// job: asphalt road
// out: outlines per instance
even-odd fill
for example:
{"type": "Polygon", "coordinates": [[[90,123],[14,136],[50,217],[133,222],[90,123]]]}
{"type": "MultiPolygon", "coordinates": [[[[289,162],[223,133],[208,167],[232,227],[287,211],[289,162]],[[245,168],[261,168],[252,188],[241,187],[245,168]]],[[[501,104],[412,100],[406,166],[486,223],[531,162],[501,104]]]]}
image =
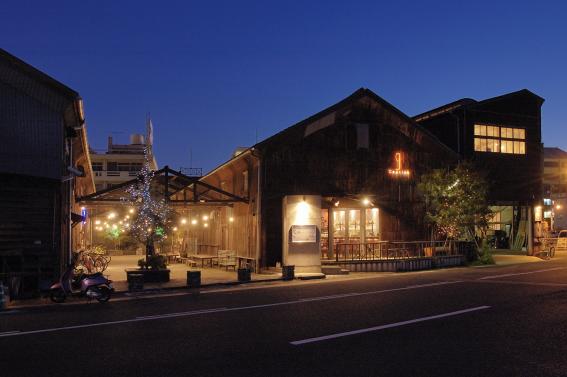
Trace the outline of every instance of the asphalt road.
{"type": "Polygon", "coordinates": [[[27,309],[0,315],[0,376],[328,376],[567,376],[567,257],[545,262],[483,268],[461,268],[414,273],[374,274],[365,278],[343,281],[294,282],[283,285],[256,286],[252,289],[228,289],[131,300],[27,309]]]}

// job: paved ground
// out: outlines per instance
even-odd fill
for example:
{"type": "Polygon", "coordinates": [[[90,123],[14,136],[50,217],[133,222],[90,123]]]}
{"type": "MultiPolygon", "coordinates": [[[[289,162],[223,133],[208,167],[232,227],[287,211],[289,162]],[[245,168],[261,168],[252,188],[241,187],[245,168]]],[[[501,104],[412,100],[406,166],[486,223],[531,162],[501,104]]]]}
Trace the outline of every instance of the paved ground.
{"type": "Polygon", "coordinates": [[[10,376],[166,376],[380,376],[566,376],[567,370],[567,257],[554,260],[483,268],[460,268],[412,273],[368,275],[354,279],[283,283],[226,289],[211,289],[165,296],[98,304],[64,305],[0,314],[0,374],[10,376]]]}
{"type": "MultiPolygon", "coordinates": [[[[187,270],[197,270],[201,271],[201,278],[202,284],[212,284],[232,282],[237,281],[237,273],[234,269],[214,268],[210,268],[190,267],[184,264],[178,263],[173,263],[168,265],[170,271],[170,282],[157,284],[146,284],[145,288],[152,289],[179,287],[187,286],[187,270]]],[[[133,256],[113,256],[108,269],[103,273],[113,280],[116,291],[128,291],[125,268],[137,268],[137,262],[142,256],[131,255],[133,256]]],[[[281,277],[281,273],[273,273],[251,274],[251,280],[258,280],[275,279],[281,277]]]]}

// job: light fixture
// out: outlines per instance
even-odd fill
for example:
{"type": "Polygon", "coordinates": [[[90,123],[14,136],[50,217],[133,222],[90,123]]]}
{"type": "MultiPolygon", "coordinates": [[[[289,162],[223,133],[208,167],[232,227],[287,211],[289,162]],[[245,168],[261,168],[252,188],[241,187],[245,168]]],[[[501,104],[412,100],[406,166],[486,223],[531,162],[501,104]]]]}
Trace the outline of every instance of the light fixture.
{"type": "Polygon", "coordinates": [[[132,207],[129,211],[129,213],[133,214],[134,213],[134,209],[132,207]]]}
{"type": "Polygon", "coordinates": [[[232,217],[230,217],[229,220],[229,222],[234,222],[234,218],[232,217]]]}
{"type": "Polygon", "coordinates": [[[209,216],[205,215],[203,217],[203,221],[207,221],[209,218],[209,216]]]}
{"type": "Polygon", "coordinates": [[[186,224],[187,220],[184,218],[181,219],[181,224],[186,224]]]}
{"type": "Polygon", "coordinates": [[[197,220],[195,219],[194,218],[191,222],[192,225],[196,225],[197,224],[197,220]]]}
{"type": "Polygon", "coordinates": [[[177,227],[173,227],[173,231],[177,231],[179,229],[177,227]]]}
{"type": "Polygon", "coordinates": [[[102,222],[100,220],[96,220],[95,223],[95,225],[98,225],[102,222]]]}
{"type": "Polygon", "coordinates": [[[208,223],[204,223],[204,227],[207,228],[208,227],[208,223]]]}
{"type": "Polygon", "coordinates": [[[108,219],[112,219],[116,217],[116,214],[114,212],[110,212],[112,213],[109,213],[107,217],[108,219]]]}
{"type": "Polygon", "coordinates": [[[364,198],[363,200],[363,204],[366,206],[368,206],[370,204],[370,200],[368,198],[364,198]]]}
{"type": "Polygon", "coordinates": [[[340,203],[341,202],[337,200],[334,204],[335,207],[338,207],[340,203]]]}
{"type": "Polygon", "coordinates": [[[130,217],[131,216],[127,215],[126,214],[125,219],[129,219],[130,217]]]}
{"type": "Polygon", "coordinates": [[[114,223],[112,226],[113,229],[116,229],[117,227],[116,223],[115,225],[114,223]]]}
{"type": "Polygon", "coordinates": [[[555,208],[558,210],[559,210],[563,207],[559,204],[557,204],[555,208]]]}

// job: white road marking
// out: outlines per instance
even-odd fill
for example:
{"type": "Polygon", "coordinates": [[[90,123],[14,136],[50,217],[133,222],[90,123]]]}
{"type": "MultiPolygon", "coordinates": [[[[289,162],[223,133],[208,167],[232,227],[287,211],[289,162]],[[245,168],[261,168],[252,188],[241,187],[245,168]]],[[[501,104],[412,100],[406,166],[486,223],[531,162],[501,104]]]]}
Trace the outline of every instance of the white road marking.
{"type": "Polygon", "coordinates": [[[412,286],[360,293],[351,293],[300,299],[289,301],[229,308],[225,307],[192,311],[145,316],[138,317],[130,319],[95,323],[61,327],[35,330],[4,333],[0,333],[0,338],[5,337],[54,332],[68,330],[120,324],[145,321],[208,314],[213,313],[230,312],[244,310],[257,309],[271,307],[306,303],[312,301],[330,300],[356,296],[369,295],[408,290],[436,286],[446,285],[459,283],[463,281],[445,281],[439,282],[412,286]]]}
{"type": "Polygon", "coordinates": [[[2,332],[1,331],[0,336],[7,334],[13,334],[21,332],[19,330],[15,330],[13,331],[2,332]]]}
{"type": "Polygon", "coordinates": [[[424,317],[406,321],[399,322],[378,326],[362,329],[317,337],[289,342],[291,344],[296,346],[306,344],[339,338],[354,335],[365,333],[378,331],[391,328],[398,327],[421,322],[443,318],[459,315],[490,308],[490,306],[481,306],[447,313],[424,317]]]}
{"type": "Polygon", "coordinates": [[[499,284],[520,285],[536,286],[557,287],[566,287],[567,285],[566,283],[559,283],[531,282],[517,281],[495,280],[485,280],[483,281],[472,281],[470,282],[477,283],[499,284]]]}
{"type": "Polygon", "coordinates": [[[513,273],[497,275],[486,276],[478,279],[479,280],[483,280],[500,278],[505,277],[516,276],[532,274],[547,272],[551,271],[560,270],[567,268],[567,267],[555,267],[557,268],[552,268],[540,270],[526,272],[518,273],[513,273]]]}
{"type": "Polygon", "coordinates": [[[221,307],[223,308],[208,309],[192,311],[175,313],[157,315],[136,317],[138,318],[135,319],[150,319],[167,318],[184,316],[188,316],[200,314],[211,313],[216,312],[223,311],[227,309],[226,307],[221,307]]]}

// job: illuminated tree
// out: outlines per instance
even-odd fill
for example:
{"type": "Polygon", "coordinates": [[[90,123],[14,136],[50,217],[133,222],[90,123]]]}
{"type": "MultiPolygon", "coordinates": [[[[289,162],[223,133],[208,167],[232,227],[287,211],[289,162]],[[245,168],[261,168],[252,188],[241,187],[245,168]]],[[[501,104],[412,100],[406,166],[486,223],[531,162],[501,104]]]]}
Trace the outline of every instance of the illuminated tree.
{"type": "Polygon", "coordinates": [[[149,143],[144,150],[144,164],[136,182],[127,189],[130,197],[127,199],[128,204],[136,208],[136,213],[133,217],[130,227],[130,232],[133,237],[145,246],[146,256],[146,263],[155,253],[154,242],[162,240],[165,235],[165,231],[169,210],[166,201],[162,198],[156,198],[151,189],[151,184],[154,174],[151,168],[152,151],[149,143]]]}
{"type": "Polygon", "coordinates": [[[480,231],[482,238],[485,237],[491,212],[487,202],[488,185],[483,176],[476,171],[471,163],[463,162],[451,170],[434,170],[422,176],[421,181],[418,187],[420,191],[424,196],[426,205],[426,221],[431,224],[433,234],[451,239],[474,239],[475,229],[480,231]]]}

